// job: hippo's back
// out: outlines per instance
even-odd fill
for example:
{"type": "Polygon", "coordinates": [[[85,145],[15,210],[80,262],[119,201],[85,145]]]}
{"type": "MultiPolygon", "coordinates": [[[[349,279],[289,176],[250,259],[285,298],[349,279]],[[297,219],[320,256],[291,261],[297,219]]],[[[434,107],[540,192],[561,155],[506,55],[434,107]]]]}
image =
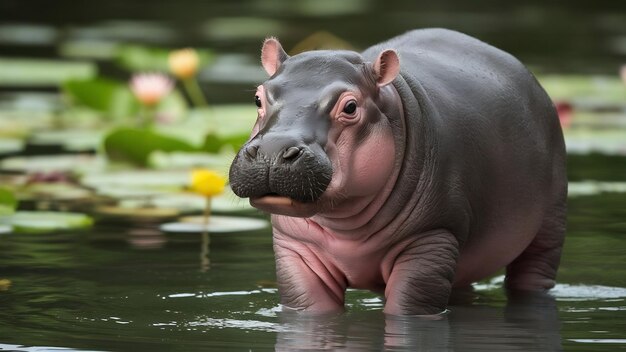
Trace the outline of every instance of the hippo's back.
{"type": "MultiPolygon", "coordinates": [[[[481,277],[507,264],[521,253],[535,236],[552,204],[563,197],[566,190],[564,144],[556,112],[550,99],[534,77],[517,59],[505,52],[464,34],[444,29],[426,29],[412,31],[367,49],[363,54],[366,60],[373,61],[382,50],[394,49],[399,53],[402,80],[411,88],[411,95],[399,89],[402,100],[418,99],[421,113],[405,111],[408,129],[426,123],[434,143],[426,148],[436,149],[438,159],[430,173],[437,180],[431,191],[447,198],[450,209],[441,209],[440,213],[450,214],[448,219],[442,215],[439,225],[447,228],[463,215],[468,220],[456,229],[458,239],[464,243],[459,265],[467,274],[467,282],[481,277]],[[509,244],[503,245],[502,236],[510,236],[509,244]]],[[[396,88],[402,85],[395,81],[396,88]]]]}

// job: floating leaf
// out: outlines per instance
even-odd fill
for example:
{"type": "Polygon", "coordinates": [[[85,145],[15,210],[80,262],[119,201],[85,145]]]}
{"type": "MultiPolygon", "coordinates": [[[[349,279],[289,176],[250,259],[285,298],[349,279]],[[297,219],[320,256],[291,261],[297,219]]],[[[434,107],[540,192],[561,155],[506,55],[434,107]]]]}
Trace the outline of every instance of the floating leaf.
{"type": "Polygon", "coordinates": [[[6,188],[0,187],[0,216],[8,215],[13,213],[16,207],[18,202],[13,192],[6,188]]]}
{"type": "Polygon", "coordinates": [[[139,166],[147,166],[150,154],[155,151],[163,151],[167,152],[174,151],[183,151],[187,152],[196,151],[198,150],[186,142],[174,138],[162,135],[150,130],[145,129],[123,128],[115,129],[105,137],[104,144],[104,149],[109,159],[117,161],[129,162],[139,166]]]}
{"type": "Polygon", "coordinates": [[[0,85],[21,86],[39,86],[58,85],[65,81],[73,79],[88,79],[96,76],[97,72],[97,67],[95,63],[87,62],[34,59],[15,58],[17,59],[0,58],[0,85]]]}
{"type": "Polygon", "coordinates": [[[46,233],[64,230],[70,230],[90,228],[93,224],[93,220],[88,216],[80,213],[58,212],[24,211],[19,211],[10,217],[9,222],[13,227],[15,233],[46,233]]]}
{"type": "Polygon", "coordinates": [[[240,217],[222,216],[214,216],[216,215],[210,217],[210,218],[205,230],[204,217],[186,217],[180,220],[182,222],[167,223],[160,226],[161,231],[171,233],[191,233],[195,234],[204,233],[205,231],[218,233],[237,232],[251,231],[265,228],[269,226],[269,222],[262,219],[240,217]]]}
{"type": "Polygon", "coordinates": [[[103,113],[108,117],[115,119],[131,117],[138,114],[140,106],[138,102],[134,97],[127,85],[122,82],[101,78],[86,80],[71,80],[64,83],[62,87],[64,91],[76,104],[88,107],[103,113]]]}
{"type": "Polygon", "coordinates": [[[148,207],[136,207],[114,206],[103,206],[95,209],[96,214],[109,220],[117,220],[133,222],[144,222],[165,221],[174,218],[180,214],[177,209],[148,207]]]}

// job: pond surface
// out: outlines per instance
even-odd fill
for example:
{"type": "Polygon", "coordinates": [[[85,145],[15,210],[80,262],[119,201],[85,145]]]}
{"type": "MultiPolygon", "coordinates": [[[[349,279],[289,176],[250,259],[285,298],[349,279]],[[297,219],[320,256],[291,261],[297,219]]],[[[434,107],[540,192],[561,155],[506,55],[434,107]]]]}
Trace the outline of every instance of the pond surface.
{"type": "Polygon", "coordinates": [[[276,289],[270,229],[232,234],[211,234],[209,243],[199,235],[163,235],[148,228],[101,229],[88,233],[62,233],[54,235],[1,235],[0,243],[0,350],[39,351],[54,347],[76,350],[116,351],[129,350],[172,351],[217,350],[330,350],[483,351],[487,350],[508,351],[613,351],[626,349],[626,207],[626,192],[594,194],[570,197],[569,230],[557,287],[545,296],[505,298],[500,277],[476,285],[473,293],[459,293],[446,316],[440,320],[384,317],[381,298],[373,294],[355,290],[348,293],[346,314],[314,318],[280,313],[276,289]]]}

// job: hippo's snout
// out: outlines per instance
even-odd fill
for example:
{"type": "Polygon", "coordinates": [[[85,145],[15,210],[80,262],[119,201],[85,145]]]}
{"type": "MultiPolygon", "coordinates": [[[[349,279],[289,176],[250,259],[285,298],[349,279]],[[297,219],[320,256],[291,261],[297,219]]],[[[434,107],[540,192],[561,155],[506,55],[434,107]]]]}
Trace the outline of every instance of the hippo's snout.
{"type": "Polygon", "coordinates": [[[240,197],[248,197],[252,198],[273,195],[285,196],[300,202],[314,202],[323,194],[332,178],[332,165],[322,147],[316,144],[306,145],[287,138],[277,136],[273,138],[255,138],[242,148],[231,165],[230,172],[230,185],[234,193],[240,197]]]}

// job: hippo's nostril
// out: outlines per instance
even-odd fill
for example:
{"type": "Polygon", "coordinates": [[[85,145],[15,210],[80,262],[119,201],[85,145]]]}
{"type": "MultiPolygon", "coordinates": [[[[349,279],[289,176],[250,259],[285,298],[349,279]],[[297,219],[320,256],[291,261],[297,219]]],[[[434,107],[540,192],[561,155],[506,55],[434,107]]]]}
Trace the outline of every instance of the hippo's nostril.
{"type": "Polygon", "coordinates": [[[301,153],[301,149],[297,147],[289,147],[283,154],[283,158],[286,159],[292,159],[296,157],[301,153]]]}
{"type": "Polygon", "coordinates": [[[256,158],[258,149],[258,146],[249,146],[245,148],[245,153],[252,158],[256,158]]]}

